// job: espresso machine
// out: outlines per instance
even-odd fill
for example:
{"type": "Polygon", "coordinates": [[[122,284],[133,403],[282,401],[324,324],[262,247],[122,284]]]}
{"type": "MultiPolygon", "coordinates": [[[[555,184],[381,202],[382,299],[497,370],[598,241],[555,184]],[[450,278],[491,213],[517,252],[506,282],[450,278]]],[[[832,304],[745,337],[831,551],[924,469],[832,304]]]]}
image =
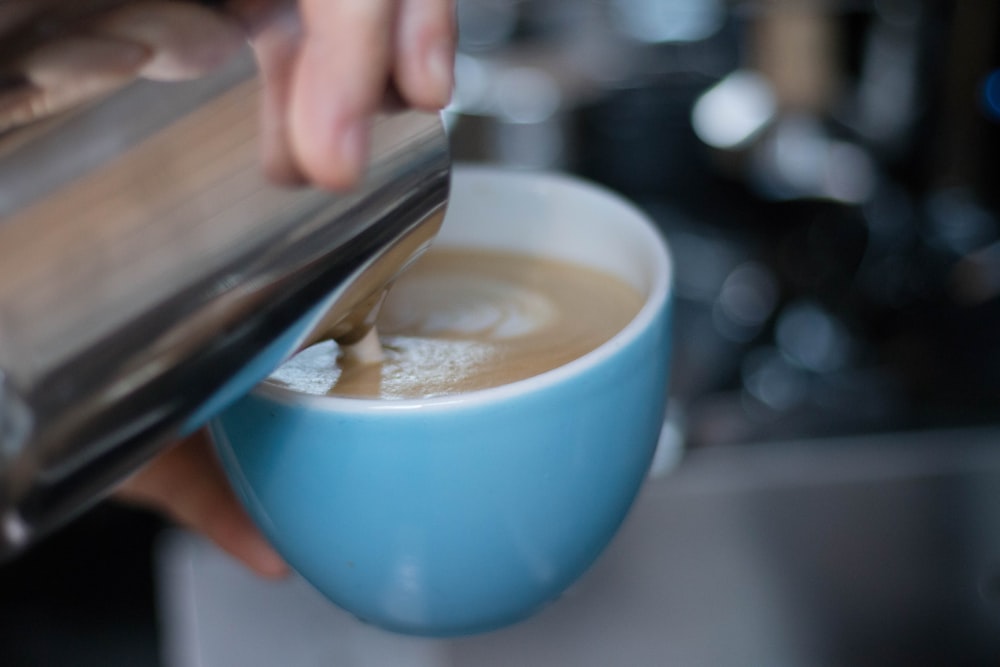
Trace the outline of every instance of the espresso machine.
{"type": "Polygon", "coordinates": [[[216,67],[197,76],[101,78],[86,70],[86,30],[104,15],[126,5],[99,2],[77,6],[22,3],[0,8],[0,296],[0,555],[9,556],[86,508],[161,449],[192,431],[263,379],[293,352],[322,337],[350,344],[369,331],[388,284],[429,245],[441,223],[448,194],[450,165],[446,136],[439,115],[389,109],[374,122],[371,161],[360,187],[342,195],[305,187],[280,187],[267,180],[260,165],[258,102],[261,91],[252,54],[240,45],[216,67]]]}

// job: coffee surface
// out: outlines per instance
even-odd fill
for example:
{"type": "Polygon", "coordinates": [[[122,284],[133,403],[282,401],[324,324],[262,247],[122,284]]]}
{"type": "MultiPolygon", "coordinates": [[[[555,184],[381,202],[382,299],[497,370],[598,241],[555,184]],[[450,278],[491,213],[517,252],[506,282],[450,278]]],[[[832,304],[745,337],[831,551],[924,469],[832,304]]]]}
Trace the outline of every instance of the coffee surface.
{"type": "Polygon", "coordinates": [[[622,329],[640,311],[643,301],[636,290],[616,277],[576,264],[504,252],[460,249],[431,249],[397,281],[384,303],[376,324],[384,353],[381,363],[359,363],[350,359],[331,341],[319,343],[296,355],[270,377],[269,382],[309,394],[391,399],[443,396],[498,386],[537,375],[565,364],[595,349],[622,329]]]}

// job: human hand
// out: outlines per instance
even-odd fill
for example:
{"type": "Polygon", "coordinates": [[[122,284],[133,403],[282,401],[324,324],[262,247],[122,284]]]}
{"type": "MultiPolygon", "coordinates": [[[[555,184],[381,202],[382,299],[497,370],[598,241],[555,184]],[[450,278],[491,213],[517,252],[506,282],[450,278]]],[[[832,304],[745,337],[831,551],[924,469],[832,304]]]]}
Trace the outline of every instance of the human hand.
{"type": "Polygon", "coordinates": [[[244,31],[236,21],[208,8],[191,3],[162,0],[125,1],[121,0],[89,0],[83,3],[64,0],[13,0],[0,6],[0,64],[3,84],[0,88],[0,131],[4,131],[60,112],[121,87],[138,77],[156,80],[184,80],[203,76],[228,60],[245,42],[244,31]]]}
{"type": "Polygon", "coordinates": [[[162,512],[180,524],[204,535],[256,573],[269,578],[278,578],[288,573],[288,567],[257,529],[235,496],[212,453],[206,432],[200,431],[161,454],[119,486],[115,494],[118,499],[162,512]]]}
{"type": "Polygon", "coordinates": [[[46,116],[122,86],[137,77],[159,80],[179,80],[200,77],[225,62],[248,38],[255,51],[264,84],[261,133],[264,168],[271,178],[285,184],[309,183],[331,189],[346,189],[357,183],[367,158],[370,120],[379,109],[387,89],[394,88],[407,106],[428,110],[443,108],[451,95],[454,46],[454,0],[229,0],[220,12],[192,2],[164,0],[15,0],[0,5],[0,41],[24,40],[25,26],[38,26],[47,39],[30,45],[15,59],[0,88],[0,131],[46,116]]]}
{"type": "Polygon", "coordinates": [[[295,13],[293,1],[235,0],[230,6],[248,26],[264,82],[263,121],[264,162],[269,175],[278,182],[295,183],[304,180],[335,190],[355,185],[364,167],[368,148],[370,118],[378,111],[388,88],[394,88],[406,105],[430,111],[444,107],[451,97],[455,43],[454,0],[299,0],[300,11],[295,13]]]}
{"type": "MultiPolygon", "coordinates": [[[[221,65],[249,39],[257,57],[263,81],[262,132],[263,165],[271,178],[286,184],[310,183],[335,190],[354,186],[363,169],[369,142],[369,124],[391,86],[408,105],[432,111],[446,104],[451,91],[454,36],[453,0],[249,0],[230,0],[221,12],[192,2],[155,0],[12,0],[0,3],[0,47],[23,38],[28,25],[39,26],[38,19],[44,15],[48,39],[28,46],[13,62],[0,59],[0,65],[14,65],[11,71],[0,70],[0,132],[54,114],[117,88],[138,77],[160,80],[181,80],[201,76],[221,65]]],[[[232,493],[201,434],[175,445],[122,485],[117,497],[156,508],[208,537],[262,575],[278,576],[286,567],[249,520],[232,493]]]]}

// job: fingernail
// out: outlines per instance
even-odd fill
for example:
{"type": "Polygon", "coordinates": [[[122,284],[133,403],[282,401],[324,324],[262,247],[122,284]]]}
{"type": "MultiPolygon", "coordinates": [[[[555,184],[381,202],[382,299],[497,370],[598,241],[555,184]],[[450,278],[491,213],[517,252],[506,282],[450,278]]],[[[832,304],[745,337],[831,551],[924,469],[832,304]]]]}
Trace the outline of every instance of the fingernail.
{"type": "Polygon", "coordinates": [[[435,97],[439,102],[441,106],[447,105],[452,95],[453,79],[453,62],[452,53],[449,45],[443,42],[438,42],[429,49],[426,60],[426,69],[431,86],[435,92],[435,97]]]}
{"type": "Polygon", "coordinates": [[[279,578],[285,576],[290,572],[289,567],[282,558],[273,548],[273,547],[261,537],[254,546],[253,551],[253,560],[252,567],[259,573],[264,576],[271,578],[279,578]]]}
{"type": "Polygon", "coordinates": [[[365,166],[367,149],[368,131],[367,126],[362,120],[354,120],[347,124],[341,132],[339,143],[339,157],[346,170],[350,172],[355,179],[359,177],[365,166]]]}

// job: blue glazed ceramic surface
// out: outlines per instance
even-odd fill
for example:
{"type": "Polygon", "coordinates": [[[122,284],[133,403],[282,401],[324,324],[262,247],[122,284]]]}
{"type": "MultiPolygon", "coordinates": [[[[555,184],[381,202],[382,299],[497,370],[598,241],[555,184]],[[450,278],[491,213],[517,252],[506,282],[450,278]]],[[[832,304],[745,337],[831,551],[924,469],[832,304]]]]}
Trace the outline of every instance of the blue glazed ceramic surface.
{"type": "MultiPolygon", "coordinates": [[[[381,401],[303,396],[266,383],[225,411],[211,426],[224,467],[254,519],[291,565],[336,604],[381,627],[407,633],[444,636],[490,630],[526,617],[557,596],[586,570],[611,540],[640,488],[659,436],[666,400],[669,331],[669,259],[660,240],[636,210],[599,189],[563,177],[513,174],[479,169],[458,169],[455,175],[454,200],[444,226],[465,227],[469,208],[502,206],[505,199],[536,200],[547,207],[533,224],[545,226],[564,200],[586,206],[588,196],[608,206],[602,234],[590,229],[582,254],[614,252],[607,244],[619,244],[636,283],[645,282],[647,305],[624,331],[596,351],[549,373],[505,386],[454,397],[399,401],[381,401]],[[481,184],[486,189],[466,202],[460,193],[475,193],[481,184]],[[632,220],[612,230],[616,216],[632,220]],[[633,251],[650,257],[629,261],[633,251]],[[629,237],[631,245],[610,239],[629,237]]],[[[460,245],[479,236],[454,235],[460,245]]]]}

